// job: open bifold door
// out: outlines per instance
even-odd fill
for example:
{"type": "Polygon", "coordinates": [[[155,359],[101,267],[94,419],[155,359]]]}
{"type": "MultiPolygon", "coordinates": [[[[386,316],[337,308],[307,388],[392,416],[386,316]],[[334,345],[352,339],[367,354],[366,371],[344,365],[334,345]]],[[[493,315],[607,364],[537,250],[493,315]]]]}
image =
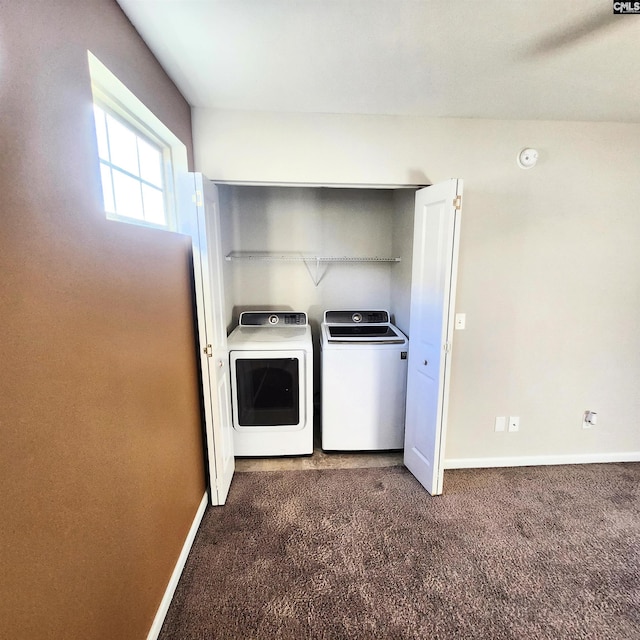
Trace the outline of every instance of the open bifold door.
{"type": "Polygon", "coordinates": [[[442,494],[444,470],[443,466],[447,416],[448,395],[460,224],[462,180],[453,179],[416,191],[413,257],[410,314],[410,333],[405,428],[404,463],[431,495],[442,494]]]}
{"type": "Polygon", "coordinates": [[[210,488],[211,505],[221,505],[225,503],[235,468],[231,411],[230,377],[224,307],[224,294],[218,196],[216,186],[197,172],[185,175],[181,185],[181,205],[179,215],[179,231],[192,236],[193,246],[194,278],[200,361],[202,376],[202,391],[210,488]]]}

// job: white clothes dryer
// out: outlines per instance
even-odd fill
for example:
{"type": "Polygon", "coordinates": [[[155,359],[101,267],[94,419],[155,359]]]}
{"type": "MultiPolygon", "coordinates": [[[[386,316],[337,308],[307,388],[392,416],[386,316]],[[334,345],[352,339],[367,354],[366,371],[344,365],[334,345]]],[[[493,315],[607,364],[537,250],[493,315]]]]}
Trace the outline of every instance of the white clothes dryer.
{"type": "Polygon", "coordinates": [[[313,450],[313,349],[311,331],[306,314],[301,312],[252,312],[240,314],[239,326],[228,336],[231,379],[234,447],[236,456],[275,456],[312,454],[313,450]]]}
{"type": "Polygon", "coordinates": [[[389,450],[403,449],[407,370],[408,338],[390,322],[388,312],[383,310],[363,311],[325,311],[324,320],[321,326],[322,412],[322,450],[389,450]]]}

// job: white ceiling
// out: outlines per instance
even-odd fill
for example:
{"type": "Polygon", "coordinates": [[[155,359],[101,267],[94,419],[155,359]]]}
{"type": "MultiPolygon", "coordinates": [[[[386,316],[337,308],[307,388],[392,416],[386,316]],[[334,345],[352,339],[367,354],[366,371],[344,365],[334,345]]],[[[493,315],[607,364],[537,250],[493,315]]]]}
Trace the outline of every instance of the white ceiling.
{"type": "Polygon", "coordinates": [[[589,120],[640,122],[640,15],[612,16],[612,0],[118,0],[120,5],[191,106],[236,110],[413,115],[513,119],[589,120]]]}

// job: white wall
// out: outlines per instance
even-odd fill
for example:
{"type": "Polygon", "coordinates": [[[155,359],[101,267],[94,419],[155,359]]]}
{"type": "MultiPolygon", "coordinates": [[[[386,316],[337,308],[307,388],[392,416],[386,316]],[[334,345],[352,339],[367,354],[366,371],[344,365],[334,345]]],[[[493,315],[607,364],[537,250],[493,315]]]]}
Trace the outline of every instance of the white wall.
{"type": "Polygon", "coordinates": [[[640,124],[430,119],[395,117],[241,113],[195,110],[193,115],[196,167],[212,179],[305,182],[425,183],[458,176],[465,181],[457,309],[467,314],[467,330],[455,334],[446,456],[449,460],[493,459],[523,456],[617,454],[632,458],[640,453],[640,430],[637,426],[640,409],[640,337],[636,315],[640,310],[640,252],[636,249],[640,231],[640,124]],[[519,148],[532,145],[540,150],[539,166],[526,172],[514,162],[519,148]],[[492,432],[495,415],[520,415],[521,431],[514,434],[492,432]],[[599,425],[592,430],[581,430],[581,416],[585,409],[599,411],[599,425]]]}

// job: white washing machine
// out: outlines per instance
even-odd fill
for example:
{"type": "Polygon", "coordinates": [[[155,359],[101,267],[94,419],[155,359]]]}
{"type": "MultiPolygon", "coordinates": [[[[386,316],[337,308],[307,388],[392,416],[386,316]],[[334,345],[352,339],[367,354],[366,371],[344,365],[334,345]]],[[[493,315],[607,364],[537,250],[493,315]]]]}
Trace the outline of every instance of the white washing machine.
{"type": "Polygon", "coordinates": [[[231,379],[234,449],[236,456],[275,456],[312,454],[313,450],[313,347],[310,327],[305,312],[252,312],[240,314],[239,326],[228,336],[231,379]]]}
{"type": "Polygon", "coordinates": [[[363,311],[325,311],[321,332],[322,399],[322,450],[390,450],[403,448],[407,370],[408,340],[400,330],[390,323],[388,312],[383,310],[363,311]]]}

